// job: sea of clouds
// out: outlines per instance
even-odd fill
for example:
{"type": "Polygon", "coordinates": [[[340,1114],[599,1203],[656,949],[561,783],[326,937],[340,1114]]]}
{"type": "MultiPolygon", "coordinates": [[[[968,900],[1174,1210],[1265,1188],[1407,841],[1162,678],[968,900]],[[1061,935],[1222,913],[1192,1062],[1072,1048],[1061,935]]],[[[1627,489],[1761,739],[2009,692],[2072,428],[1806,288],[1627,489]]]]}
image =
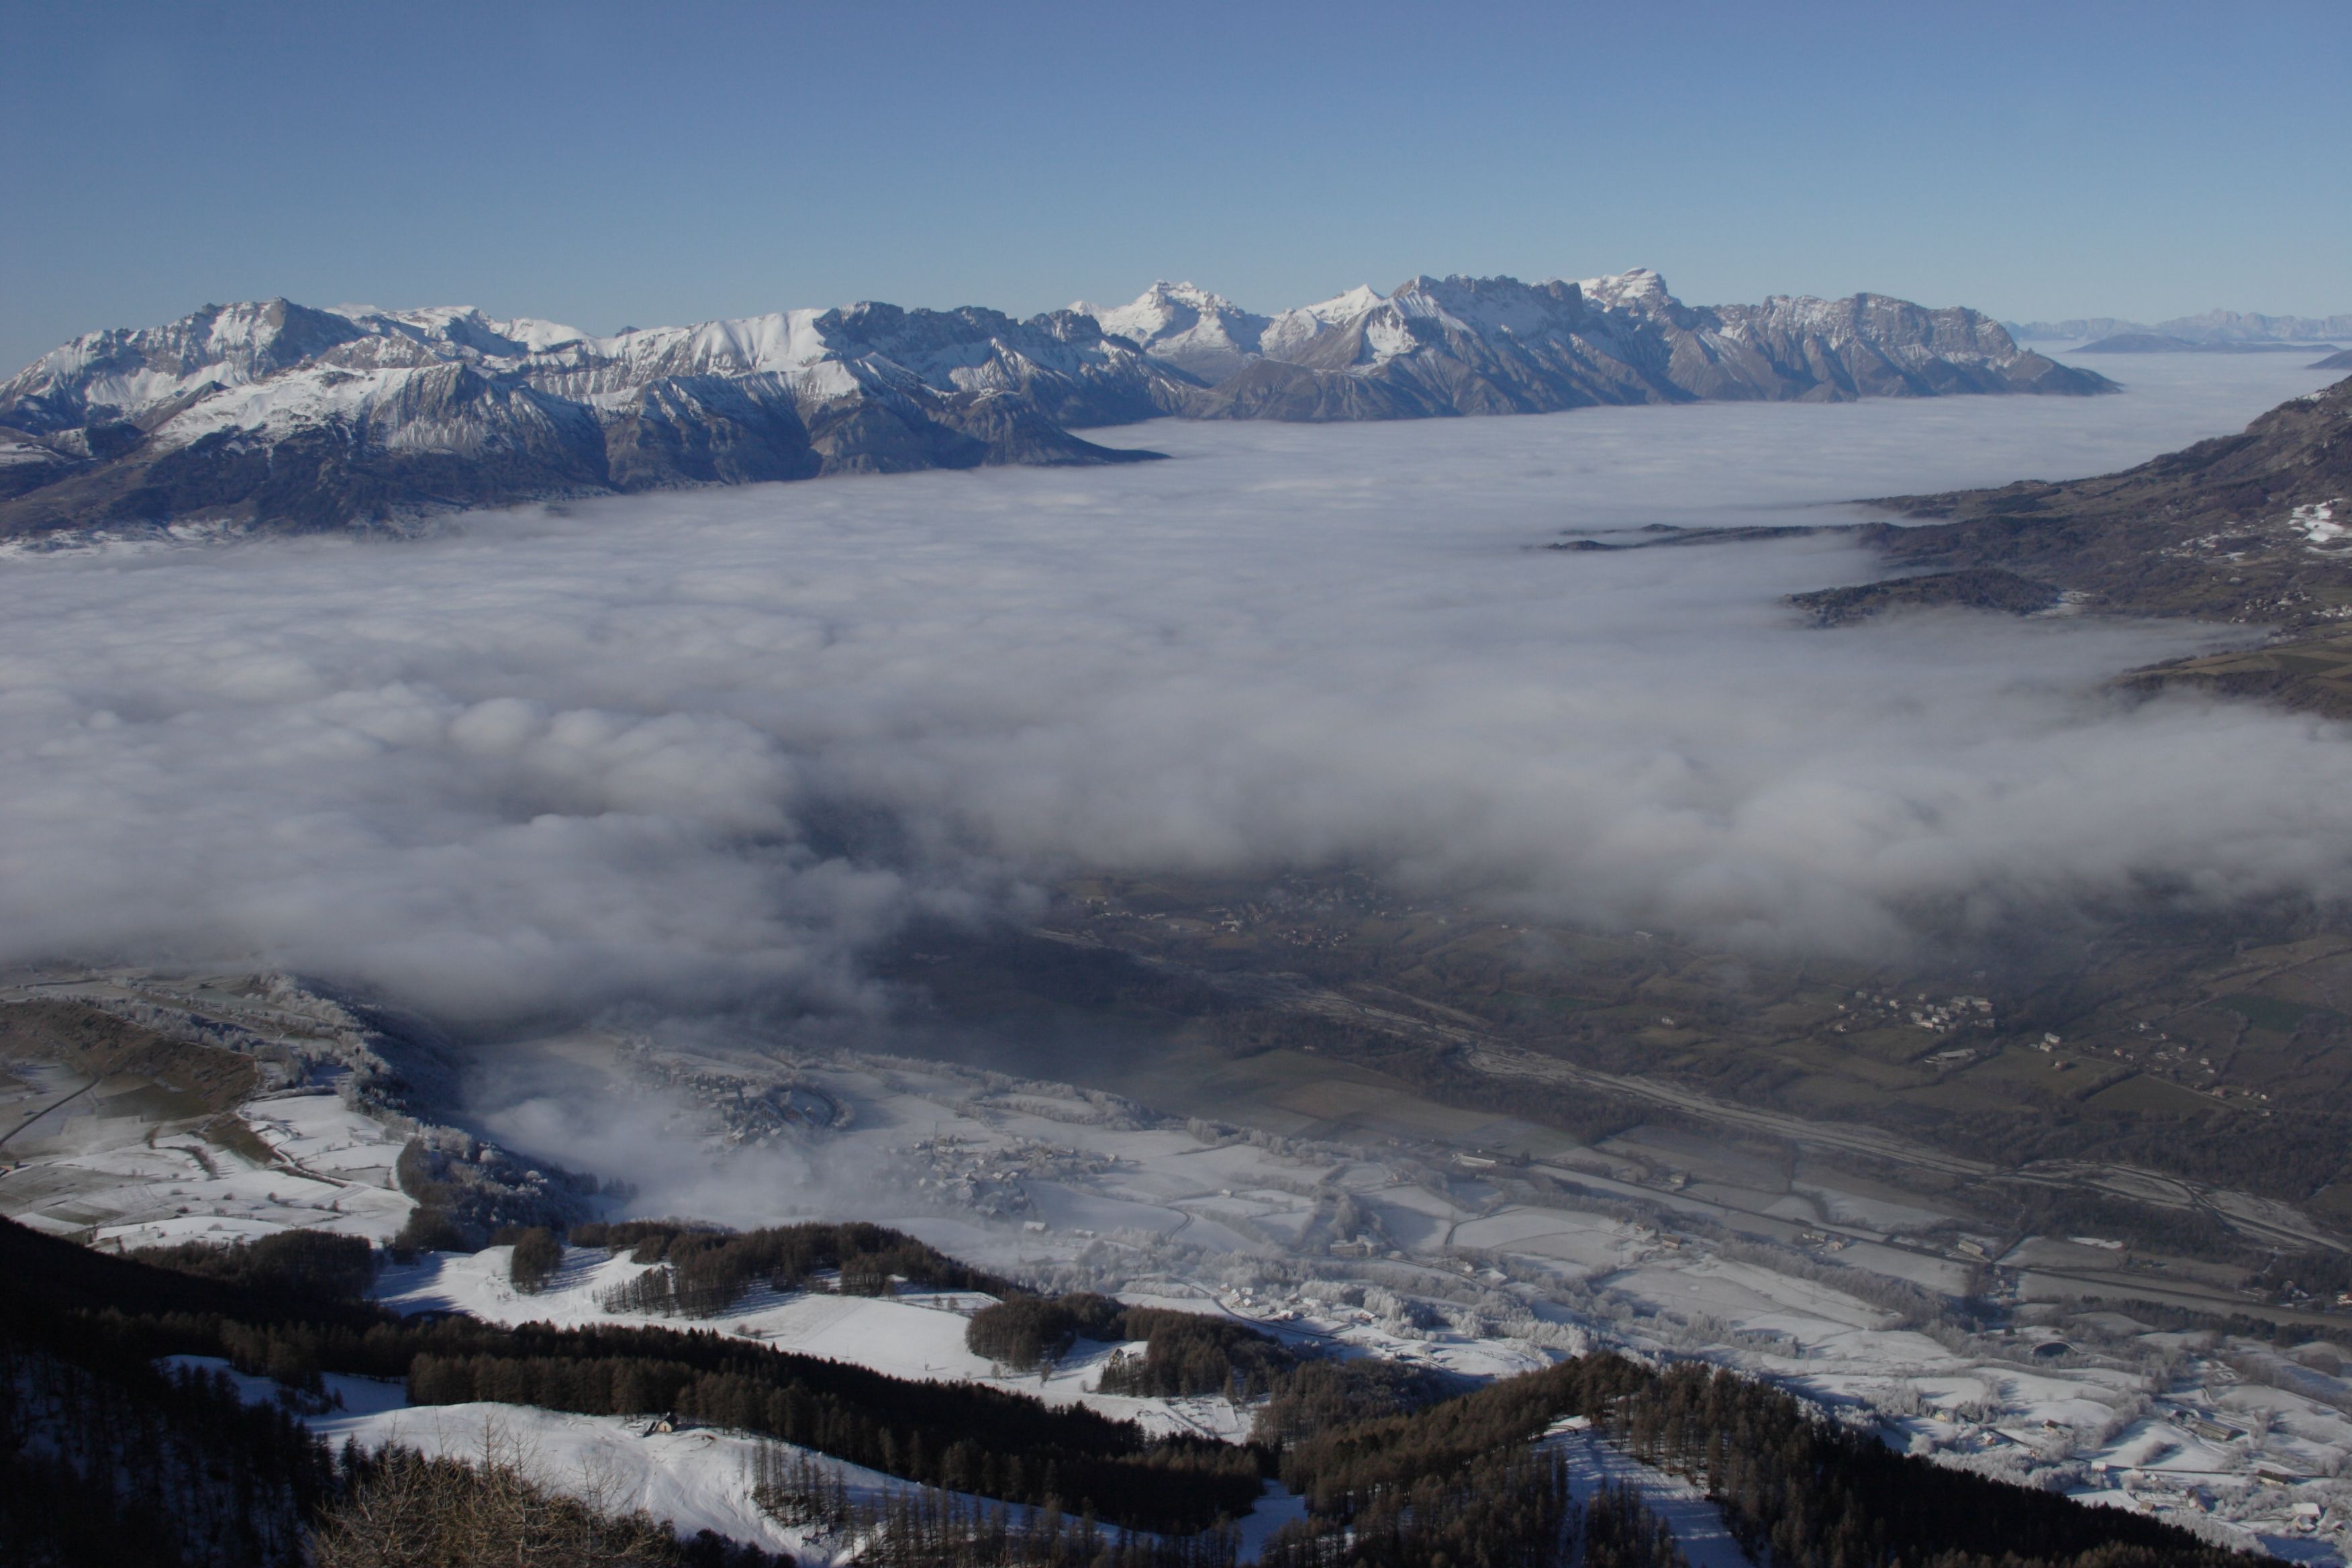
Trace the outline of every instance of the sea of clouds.
{"type": "Polygon", "coordinates": [[[1842,498],[2105,470],[2221,430],[2327,379],[2257,355],[2135,362],[2127,395],[1589,411],[1557,416],[1332,427],[1154,425],[1104,435],[1173,457],[1118,469],[930,474],[683,493],[470,516],[439,536],[394,543],[319,540],[15,556],[0,576],[0,959],[268,963],[371,990],[460,1024],[628,1003],[688,1012],[749,1005],[852,1012],[876,1004],[860,959],[913,914],[1020,911],[1058,873],[1353,867],[1546,919],[1672,927],[1734,947],[1872,954],[2149,891],[2200,902],[2352,891],[2352,751],[2339,727],[2247,705],[2122,701],[2101,686],[2116,671],[2211,644],[2213,629],[1942,614],[1828,633],[1803,627],[1781,595],[1874,575],[1872,561],[1837,537],[1612,553],[1544,552],[1551,541],[1647,526],[1848,521],[1842,498]]]}

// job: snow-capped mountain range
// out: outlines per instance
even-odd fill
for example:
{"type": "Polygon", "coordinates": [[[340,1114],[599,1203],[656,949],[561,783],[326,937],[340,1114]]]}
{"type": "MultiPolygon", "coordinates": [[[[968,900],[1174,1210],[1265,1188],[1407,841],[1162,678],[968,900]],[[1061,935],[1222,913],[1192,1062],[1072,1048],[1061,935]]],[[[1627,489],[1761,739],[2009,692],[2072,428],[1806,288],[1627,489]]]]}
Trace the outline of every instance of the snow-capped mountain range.
{"type": "Polygon", "coordinates": [[[2105,379],[2021,350],[1988,317],[1865,294],[1837,300],[1777,297],[1757,306],[1685,307],[1650,270],[1580,281],[1417,277],[1385,296],[1367,287],[1267,318],[1189,284],[1159,283],[1123,307],[1078,306],[1021,320],[979,307],[937,311],[869,303],[595,336],[542,320],[491,318],[468,308],[318,310],[282,300],[211,307],[161,327],[96,331],[62,345],[0,386],[0,536],[188,523],[284,529],[366,527],[436,510],[568,495],[995,463],[1095,464],[1151,456],[1086,442],[1070,428],[1176,417],[1340,420],[1553,411],[1589,405],[2109,390],[2105,379]]]}
{"type": "Polygon", "coordinates": [[[1210,387],[1178,411],[1192,417],[1311,420],[1548,412],[1585,405],[1721,399],[1843,400],[1863,396],[2010,391],[2098,392],[2112,384],[2020,349],[1996,321],[1968,309],[1930,310],[1877,294],[1834,300],[1776,296],[1756,306],[1686,307],[1655,271],[1643,269],[1581,281],[1415,277],[1385,297],[1367,288],[1273,317],[1254,316],[1189,284],[1157,284],[1130,306],[1076,308],[1163,362],[1193,374],[1210,387]]]}

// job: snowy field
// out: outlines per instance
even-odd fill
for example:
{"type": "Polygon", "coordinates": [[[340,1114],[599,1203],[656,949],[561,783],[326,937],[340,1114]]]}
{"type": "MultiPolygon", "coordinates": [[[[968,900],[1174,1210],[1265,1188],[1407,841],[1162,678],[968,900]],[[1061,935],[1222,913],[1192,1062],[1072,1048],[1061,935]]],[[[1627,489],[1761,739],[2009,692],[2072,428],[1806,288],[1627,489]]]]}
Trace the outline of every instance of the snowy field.
{"type": "MultiPolygon", "coordinates": [[[[2352,1380],[2261,1345],[2158,1331],[2116,1310],[2053,1316],[1989,1339],[1905,1317],[1885,1290],[1958,1266],[1917,1237],[1934,1213],[1808,1177],[1820,1244],[1785,1245],[1791,1221],[1717,1202],[1741,1190],[1730,1182],[1577,1186],[1646,1151],[1704,1167],[1694,1146],[1640,1134],[1517,1168],[1454,1161],[1431,1146],[1348,1147],[1164,1118],[1098,1092],[905,1059],[696,1051],[593,1032],[539,1042],[538,1053],[596,1089],[594,1101],[565,1100],[562,1076],[524,1075],[540,1094],[490,1108],[486,1129],[523,1152],[555,1127],[602,1143],[647,1182],[637,1212],[706,1215],[741,1224],[853,1217],[899,1226],[977,1264],[1055,1289],[1107,1289],[1135,1303],[1224,1314],[1322,1353],[1381,1356],[1476,1378],[1507,1375],[1596,1346],[1706,1358],[1775,1379],[1918,1454],[2327,1560],[2340,1552],[2352,1380]],[[731,1124],[746,1097],[785,1089],[835,1110],[837,1125],[746,1138],[731,1124]],[[659,1137],[626,1145],[589,1120],[620,1103],[658,1124],[659,1137]],[[1637,1214],[1623,1200],[1644,1193],[1665,1201],[1637,1214]]],[[[231,1238],[304,1225],[383,1239],[407,1213],[389,1170],[404,1135],[315,1089],[247,1102],[237,1109],[269,1159],[246,1160],[182,1125],[58,1117],[0,1182],[0,1209],[51,1229],[94,1228],[101,1244],[231,1238]]],[[[912,1379],[970,1379],[1139,1420],[1148,1430],[1243,1437],[1251,1414],[1224,1399],[1135,1400],[1093,1391],[1113,1346],[1084,1343],[1043,1373],[1007,1375],[963,1345],[973,1293],[847,1297],[821,1289],[753,1293],[698,1327],[912,1379]]],[[[747,1440],[708,1432],[639,1438],[622,1422],[522,1411],[410,1411],[373,1385],[350,1388],[332,1432],[443,1447],[478,1446],[488,1413],[566,1475],[594,1468],[625,1503],[746,1537],[743,1518],[747,1440]]],[[[563,1324],[663,1321],[604,1310],[596,1294],[641,1270],[625,1256],[573,1247],[546,1289],[524,1294],[509,1279],[507,1247],[387,1265],[377,1289],[394,1309],[563,1324]]],[[[1654,1478],[1656,1500],[1701,1555],[1727,1550],[1670,1478],[1654,1478]]],[[[1274,1498],[1248,1528],[1264,1534],[1286,1505],[1274,1498]]],[[[2039,1245],[2104,1253],[2061,1237],[2039,1245]]]]}
{"type": "MultiPolygon", "coordinates": [[[[341,1089],[351,1075],[317,999],[291,992],[272,1001],[206,996],[205,1027],[241,1047],[309,1052],[312,1067],[281,1088],[265,1087],[293,1073],[281,1059],[262,1059],[255,1097],[215,1111],[152,1079],[122,1073],[95,1079],[52,1065],[15,1064],[0,1079],[0,1212],[28,1226],[110,1247],[132,1248],[188,1240],[231,1242],[290,1229],[320,1228],[386,1242],[396,1235],[415,1205],[398,1189],[393,1166],[409,1134],[352,1105],[341,1089]]],[[[0,984],[0,1001],[81,999],[163,1018],[184,1000],[170,988],[96,976],[83,984],[0,984]]]]}
{"type": "MultiPolygon", "coordinates": [[[[2247,1346],[2158,1331],[2117,1311],[2063,1314],[2025,1306],[2017,1331],[1983,1338],[1891,1310],[1885,1288],[1960,1289],[1967,1261],[1917,1234],[1948,1216],[1821,1172],[1806,1179],[1816,1231],[1694,1194],[1703,1186],[1580,1188],[1595,1166],[1622,1169],[1641,1137],[1514,1170],[1450,1162],[1430,1147],[1358,1148],[1156,1119],[1102,1094],[904,1059],[716,1056],[658,1049],[664,1082],[699,1079],[706,1098],[669,1104],[664,1148],[694,1132],[709,1163],[661,1164],[644,1202],[663,1212],[707,1212],[730,1192],[792,1190],[805,1215],[879,1218],[991,1268],[1065,1287],[1112,1289],[1129,1300],[1229,1314],[1297,1342],[1484,1376],[1505,1375],[1596,1345],[1704,1357],[1777,1379],[1916,1454],[2195,1523],[2230,1539],[2333,1552],[2349,1489],[2336,1478],[2352,1451],[2352,1384],[2305,1369],[2263,1382],[2239,1372],[2247,1346]],[[852,1112],[811,1163],[806,1142],[744,1143],[727,1137],[732,1082],[756,1089],[763,1071],[819,1091],[852,1112]],[[1618,1201],[1642,1195],[1672,1202],[1633,1216],[1618,1201]],[[856,1173],[837,1187],[825,1169],[856,1173]]],[[[988,1373],[961,1353],[954,1300],[877,1303],[816,1296],[746,1303],[711,1325],[913,1377],[988,1373]]],[[[574,1319],[592,1283],[635,1267],[583,1257],[550,1297],[516,1298],[489,1254],[436,1262],[385,1284],[416,1305],[453,1304],[493,1317],[574,1319]]],[[[1047,1378],[1015,1381],[1052,1399],[1080,1397],[1104,1347],[1087,1347],[1047,1378]]],[[[1123,1401],[1102,1404],[1161,1428],[1238,1429],[1245,1414],[1194,1408],[1170,1421],[1123,1401]]],[[[512,1104],[491,1119],[511,1135],[560,1121],[554,1099],[512,1104]]],[[[614,1059],[646,1063],[644,1046],[612,1041],[614,1059]]],[[[1662,1134],[1658,1143],[1687,1163],[1697,1152],[1662,1134]]],[[[575,1064],[589,1047],[577,1037],[561,1044],[575,1064]]]]}
{"type": "Polygon", "coordinates": [[[415,1205],[394,1187],[389,1168],[403,1142],[327,1091],[247,1102],[236,1109],[269,1152],[267,1159],[188,1129],[149,1135],[153,1125],[137,1117],[58,1115],[56,1136],[29,1142],[6,1173],[5,1205],[11,1217],[39,1228],[131,1248],[191,1239],[246,1240],[292,1228],[321,1228],[388,1242],[415,1205]]]}

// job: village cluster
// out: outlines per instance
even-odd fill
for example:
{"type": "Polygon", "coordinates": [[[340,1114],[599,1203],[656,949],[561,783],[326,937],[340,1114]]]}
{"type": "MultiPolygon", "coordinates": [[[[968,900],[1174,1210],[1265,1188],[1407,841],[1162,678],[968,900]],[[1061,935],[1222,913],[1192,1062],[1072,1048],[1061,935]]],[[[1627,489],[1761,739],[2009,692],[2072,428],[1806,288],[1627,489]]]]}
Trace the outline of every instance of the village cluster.
{"type": "Polygon", "coordinates": [[[1964,1028],[1994,1029],[1997,1023],[1994,1005],[1990,998],[1958,994],[1942,1003],[1933,1001],[1923,992],[1907,1003],[1896,996],[1855,990],[1850,1002],[1838,1004],[1838,1012],[1853,1015],[1852,1022],[1832,1024],[1832,1032],[1847,1033],[1850,1026],[1866,1028],[1907,1026],[1936,1034],[1947,1034],[1964,1028]]]}

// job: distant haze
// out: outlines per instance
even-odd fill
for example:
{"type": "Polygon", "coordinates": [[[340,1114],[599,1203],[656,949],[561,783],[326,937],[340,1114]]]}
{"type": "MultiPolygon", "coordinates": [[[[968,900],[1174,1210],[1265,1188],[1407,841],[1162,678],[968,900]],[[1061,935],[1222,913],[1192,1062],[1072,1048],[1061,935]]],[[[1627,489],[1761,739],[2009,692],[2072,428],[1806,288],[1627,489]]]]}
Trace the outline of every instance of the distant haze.
{"type": "Polygon", "coordinates": [[[1087,867],[1244,872],[1349,865],[1552,919],[1673,925],[1738,947],[1895,955],[1924,938],[2149,891],[2208,907],[2276,893],[2352,893],[2352,766],[2335,728],[2252,706],[2126,705],[2097,691],[2111,672],[2210,643],[2210,629],[1949,616],[1830,633],[1801,628],[1779,595],[1868,576],[1873,563],[1836,540],[1597,554],[1538,551],[1567,531],[1843,518],[1810,504],[1862,494],[2105,468],[2224,428],[2325,377],[2252,356],[2134,367],[2127,396],[1643,408],[1380,427],[1145,426],[1176,460],[1126,468],[909,476],[671,494],[466,518],[450,536],[399,544],[307,542],[0,560],[0,956],[268,962],[362,985],[462,1021],[635,1001],[686,1012],[738,1003],[855,1013],[876,1005],[859,954],[912,912],[1019,913],[1054,875],[1087,867]]]}

